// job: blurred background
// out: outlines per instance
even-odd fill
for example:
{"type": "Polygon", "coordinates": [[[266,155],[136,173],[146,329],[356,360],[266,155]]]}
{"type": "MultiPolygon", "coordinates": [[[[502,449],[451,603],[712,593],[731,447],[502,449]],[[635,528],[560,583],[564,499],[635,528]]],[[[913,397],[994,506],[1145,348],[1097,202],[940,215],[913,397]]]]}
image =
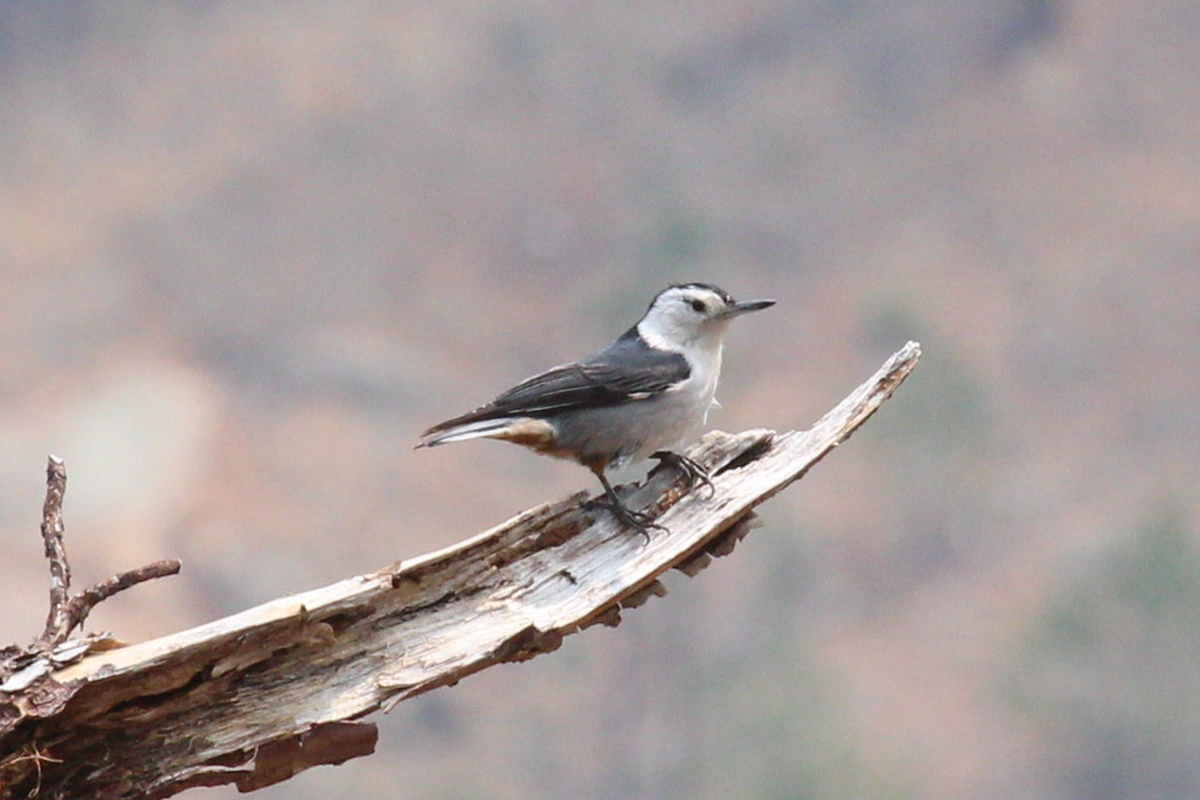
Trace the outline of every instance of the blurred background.
{"type": "MultiPolygon", "coordinates": [[[[316,768],[258,798],[858,798],[942,800],[1176,798],[1200,794],[1200,550],[1197,539],[1200,409],[1200,5],[1178,0],[796,0],[606,2],[108,2],[0,3],[0,642],[27,642],[43,625],[47,578],[37,531],[47,452],[68,463],[67,541],[79,585],[164,556],[184,559],[183,573],[105,602],[88,624],[131,640],[151,638],[442,546],[595,481],[583,469],[491,442],[412,452],[419,431],[532,373],[606,345],[667,282],[699,279],[779,305],[731,331],[715,428],[805,428],[911,337],[925,346],[921,367],[876,418],[800,483],[761,509],[767,525],[695,579],[668,576],[670,594],[529,664],[495,668],[382,715],[378,754],[335,768],[316,768]]],[[[231,789],[185,795],[223,800],[231,789]]]]}

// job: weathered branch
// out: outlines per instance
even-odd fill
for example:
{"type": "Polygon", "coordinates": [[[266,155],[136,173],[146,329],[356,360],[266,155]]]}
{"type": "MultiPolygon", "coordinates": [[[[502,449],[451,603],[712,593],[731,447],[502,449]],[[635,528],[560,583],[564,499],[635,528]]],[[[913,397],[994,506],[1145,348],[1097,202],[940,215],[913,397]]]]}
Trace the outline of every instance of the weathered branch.
{"type": "Polygon", "coordinates": [[[581,510],[582,493],[538,507],[459,544],[364,575],[265,604],[203,626],[139,644],[92,653],[75,663],[51,669],[15,689],[12,678],[0,686],[0,796],[23,796],[36,788],[44,798],[159,798],[191,786],[235,783],[243,792],[277,782],[317,763],[337,763],[374,750],[375,726],[351,721],[501,662],[520,661],[558,648],[564,636],[595,624],[617,625],[621,612],[665,591],[658,578],[673,567],[694,575],[714,555],[723,555],[755,525],[753,508],[791,483],[845,439],[883,403],[916,365],[920,347],[911,342],[809,431],[710,433],[688,454],[711,469],[715,491],[683,492],[673,470],[658,470],[625,497],[635,507],[657,506],[667,532],[653,531],[648,543],[617,525],[608,513],[581,510]]]}

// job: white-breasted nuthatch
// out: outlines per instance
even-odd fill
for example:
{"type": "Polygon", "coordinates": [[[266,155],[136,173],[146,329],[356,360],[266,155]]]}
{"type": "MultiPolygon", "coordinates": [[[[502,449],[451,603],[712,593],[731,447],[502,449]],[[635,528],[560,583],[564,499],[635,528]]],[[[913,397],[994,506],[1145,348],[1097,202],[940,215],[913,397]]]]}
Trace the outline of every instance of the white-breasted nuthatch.
{"type": "Polygon", "coordinates": [[[721,367],[723,338],[732,320],[741,314],[771,307],[775,300],[736,302],[727,292],[707,283],[674,284],[657,294],[640,321],[608,347],[576,363],[559,366],[521,382],[486,405],[433,426],[422,435],[418,448],[480,438],[491,438],[519,444],[546,455],[573,460],[589,468],[603,484],[608,506],[619,520],[644,532],[653,525],[650,515],[630,509],[621,502],[604,472],[652,456],[679,469],[691,485],[698,481],[711,485],[707,471],[697,462],[671,451],[699,432],[712,405],[721,367]]]}

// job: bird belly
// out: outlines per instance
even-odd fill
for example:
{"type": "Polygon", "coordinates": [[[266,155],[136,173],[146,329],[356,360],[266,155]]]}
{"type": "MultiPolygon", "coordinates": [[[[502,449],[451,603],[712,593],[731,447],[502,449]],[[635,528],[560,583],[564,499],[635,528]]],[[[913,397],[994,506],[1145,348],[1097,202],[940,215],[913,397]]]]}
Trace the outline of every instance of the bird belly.
{"type": "Polygon", "coordinates": [[[660,450],[675,448],[695,435],[703,425],[712,399],[712,390],[704,391],[704,387],[685,384],[681,388],[643,401],[634,401],[611,407],[585,409],[558,415],[554,422],[557,435],[556,448],[570,452],[576,459],[586,464],[598,463],[616,468],[641,460],[660,450]]]}

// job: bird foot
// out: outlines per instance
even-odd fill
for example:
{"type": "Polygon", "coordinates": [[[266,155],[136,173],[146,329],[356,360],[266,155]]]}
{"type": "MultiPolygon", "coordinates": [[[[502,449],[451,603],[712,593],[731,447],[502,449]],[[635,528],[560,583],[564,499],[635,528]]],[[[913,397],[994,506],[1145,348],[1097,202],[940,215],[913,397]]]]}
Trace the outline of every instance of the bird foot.
{"type": "Polygon", "coordinates": [[[708,489],[708,495],[710,499],[715,493],[715,488],[708,470],[700,463],[686,456],[665,450],[653,453],[650,457],[658,460],[660,464],[675,468],[683,477],[688,488],[692,488],[698,483],[708,489]]]}
{"type": "Polygon", "coordinates": [[[636,530],[649,541],[650,537],[649,530],[654,529],[665,531],[669,530],[664,526],[653,521],[655,516],[649,513],[632,509],[622,503],[613,500],[604,495],[587,501],[584,505],[585,508],[602,508],[611,512],[618,521],[636,530]]]}

